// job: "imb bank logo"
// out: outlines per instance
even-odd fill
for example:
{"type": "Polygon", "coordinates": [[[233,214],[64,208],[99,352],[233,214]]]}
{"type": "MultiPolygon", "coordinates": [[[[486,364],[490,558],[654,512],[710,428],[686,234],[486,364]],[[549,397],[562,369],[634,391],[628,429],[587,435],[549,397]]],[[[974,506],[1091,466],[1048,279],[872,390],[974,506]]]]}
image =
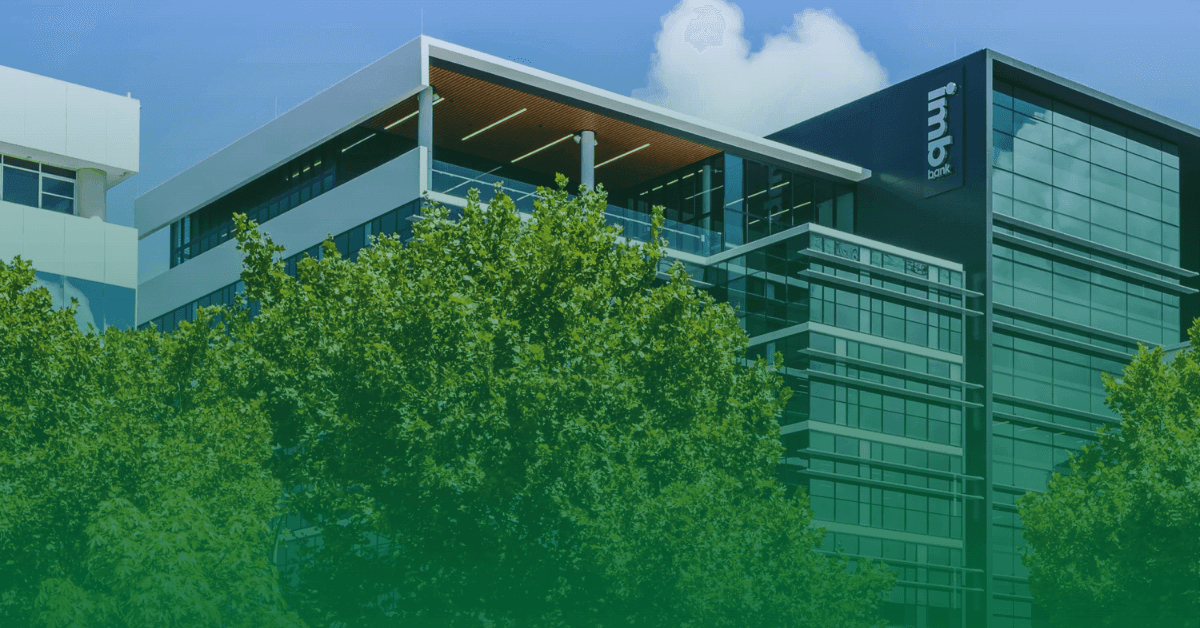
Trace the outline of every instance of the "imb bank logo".
{"type": "Polygon", "coordinates": [[[950,151],[954,141],[948,122],[949,106],[949,99],[959,91],[956,83],[951,82],[928,93],[928,128],[927,162],[930,168],[927,174],[927,180],[935,180],[953,173],[953,167],[950,161],[950,151]]]}
{"type": "Polygon", "coordinates": [[[958,64],[937,72],[921,81],[927,85],[913,95],[913,126],[924,124],[918,136],[926,140],[925,150],[926,164],[912,174],[920,181],[925,199],[961,187],[964,183],[963,173],[965,150],[964,112],[967,95],[964,85],[965,67],[958,64]],[[926,96],[923,108],[920,104],[922,96],[926,96]]]}

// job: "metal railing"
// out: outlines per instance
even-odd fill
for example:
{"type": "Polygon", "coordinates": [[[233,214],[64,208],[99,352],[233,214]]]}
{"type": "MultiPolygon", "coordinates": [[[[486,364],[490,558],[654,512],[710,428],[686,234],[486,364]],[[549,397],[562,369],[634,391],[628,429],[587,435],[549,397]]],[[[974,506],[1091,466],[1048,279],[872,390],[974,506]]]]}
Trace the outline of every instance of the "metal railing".
{"type": "MultiPolygon", "coordinates": [[[[435,160],[433,164],[433,171],[431,191],[465,198],[468,189],[478,188],[485,203],[490,197],[490,192],[497,182],[501,182],[503,192],[511,198],[520,212],[533,213],[535,201],[540,198],[536,186],[528,183],[506,179],[495,174],[435,160]]],[[[711,255],[722,250],[722,235],[718,232],[665,218],[660,236],[667,240],[668,248],[678,251],[703,256],[711,255]]],[[[608,224],[622,227],[624,237],[645,242],[651,237],[651,215],[609,204],[605,212],[608,224]]]]}

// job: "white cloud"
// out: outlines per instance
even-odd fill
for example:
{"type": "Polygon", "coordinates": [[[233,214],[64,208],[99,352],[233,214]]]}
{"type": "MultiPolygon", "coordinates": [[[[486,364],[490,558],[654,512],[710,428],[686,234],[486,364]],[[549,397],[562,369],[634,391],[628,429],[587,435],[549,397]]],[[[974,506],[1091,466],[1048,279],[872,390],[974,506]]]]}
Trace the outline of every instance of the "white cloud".
{"type": "Polygon", "coordinates": [[[648,79],[648,88],[634,90],[633,97],[758,135],[771,133],[886,87],[887,73],[872,53],[864,51],[854,31],[830,11],[806,10],[794,16],[794,21],[779,34],[766,37],[762,48],[755,53],[744,36],[743,14],[736,5],[720,0],[683,0],[663,18],[648,79]]]}

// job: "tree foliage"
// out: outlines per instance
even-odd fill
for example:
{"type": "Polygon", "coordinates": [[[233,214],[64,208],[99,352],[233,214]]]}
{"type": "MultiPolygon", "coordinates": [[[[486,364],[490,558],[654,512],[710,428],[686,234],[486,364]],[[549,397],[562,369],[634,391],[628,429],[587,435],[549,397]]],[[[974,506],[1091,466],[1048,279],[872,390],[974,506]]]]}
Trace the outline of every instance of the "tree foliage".
{"type": "Polygon", "coordinates": [[[678,264],[660,281],[661,244],[628,244],[605,221],[603,192],[570,197],[561,178],[558,190],[546,190],[532,217],[523,217],[500,191],[486,208],[474,190],[457,221],[442,208],[428,208],[409,243],[382,236],[351,263],[326,241],[322,260],[303,259],[295,280],[285,274],[277,246],[238,216],[238,246],[246,255],[245,294],[262,305],[258,318],[233,324],[231,335],[248,349],[239,396],[260,406],[288,454],[274,459],[272,468],[289,488],[289,506],[306,521],[293,549],[303,550],[288,575],[290,598],[311,626],[617,626],[869,626],[891,576],[880,567],[822,555],[804,495],[789,495],[773,476],[781,454],[777,416],[789,393],[767,363],[745,364],[747,340],[732,309],[693,288],[678,264]]]}
{"type": "Polygon", "coordinates": [[[1055,475],[1045,493],[1025,495],[1019,503],[1028,549],[1023,559],[1030,572],[1030,587],[1038,604],[1047,611],[1056,628],[1146,626],[1179,628],[1200,626],[1200,324],[1190,330],[1190,346],[1166,363],[1163,348],[1141,348],[1119,381],[1105,375],[1108,405],[1121,415],[1120,425],[1100,432],[1099,443],[1086,447],[1081,455],[1072,459],[1070,475],[1055,475]]]}
{"type": "Polygon", "coordinates": [[[270,562],[271,540],[266,523],[278,508],[280,485],[266,470],[271,434],[262,415],[225,391],[236,371],[221,365],[232,364],[239,349],[216,327],[207,324],[187,325],[175,335],[110,330],[104,335],[81,333],[71,310],[54,311],[48,291],[33,287],[34,274],[29,264],[18,259],[11,265],[0,261],[0,625],[57,628],[272,627],[301,626],[296,617],[283,611],[276,571],[270,562]]]}

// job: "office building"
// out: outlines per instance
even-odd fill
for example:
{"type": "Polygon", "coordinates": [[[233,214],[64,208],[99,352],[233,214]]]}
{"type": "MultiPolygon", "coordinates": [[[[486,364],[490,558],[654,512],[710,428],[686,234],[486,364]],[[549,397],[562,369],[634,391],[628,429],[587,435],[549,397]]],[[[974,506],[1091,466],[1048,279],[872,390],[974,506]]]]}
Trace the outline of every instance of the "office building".
{"type": "Polygon", "coordinates": [[[137,273],[137,235],[134,229],[107,221],[107,190],[137,173],[139,166],[140,101],[0,66],[0,260],[10,263],[17,255],[33,264],[37,283],[49,290],[55,307],[67,307],[74,298],[79,304],[75,315],[82,329],[129,328],[134,326],[137,273]]]}
{"type": "Polygon", "coordinates": [[[786,452],[779,476],[811,493],[816,523],[829,531],[824,549],[883,560],[897,571],[899,583],[882,609],[890,623],[905,626],[1027,626],[1037,622],[1016,550],[1022,541],[1013,503],[1023,491],[1044,488],[1047,475],[1113,417],[1104,407],[1099,372],[1117,372],[1139,342],[1174,343],[1196,309],[1194,282],[1200,251],[1180,247],[1195,231],[1199,132],[986,50],[768,137],[755,137],[428,37],[420,37],[144,195],[134,205],[141,237],[166,229],[165,271],[139,285],[138,323],[170,331],[204,305],[233,303],[242,261],[231,238],[233,212],[245,212],[286,249],[289,272],[330,233],[341,253],[352,258],[378,233],[409,234],[423,195],[450,207],[464,206],[467,189],[478,187],[486,202],[497,180],[524,212],[558,171],[609,192],[608,217],[634,239],[648,238],[650,207],[664,205],[669,259],[683,261],[698,285],[739,308],[753,356],[783,352],[786,383],[796,392],[780,420],[786,452]]]}
{"type": "MultiPolygon", "coordinates": [[[[1015,626],[1045,625],[1032,601],[1017,548],[1023,545],[1014,501],[1025,492],[1044,489],[1051,472],[1066,471],[1068,454],[1094,439],[1095,428],[1117,420],[1106,404],[1100,373],[1119,374],[1140,343],[1173,346],[1181,341],[1200,310],[1196,289],[1200,258],[1197,235],[1200,207],[1200,131],[987,49],[769,136],[773,139],[869,167],[874,175],[857,186],[855,234],[960,262],[969,294],[963,347],[966,394],[963,442],[968,495],[964,525],[968,625],[1015,626]]],[[[921,607],[906,607],[905,623],[921,625],[921,607]]]]}

